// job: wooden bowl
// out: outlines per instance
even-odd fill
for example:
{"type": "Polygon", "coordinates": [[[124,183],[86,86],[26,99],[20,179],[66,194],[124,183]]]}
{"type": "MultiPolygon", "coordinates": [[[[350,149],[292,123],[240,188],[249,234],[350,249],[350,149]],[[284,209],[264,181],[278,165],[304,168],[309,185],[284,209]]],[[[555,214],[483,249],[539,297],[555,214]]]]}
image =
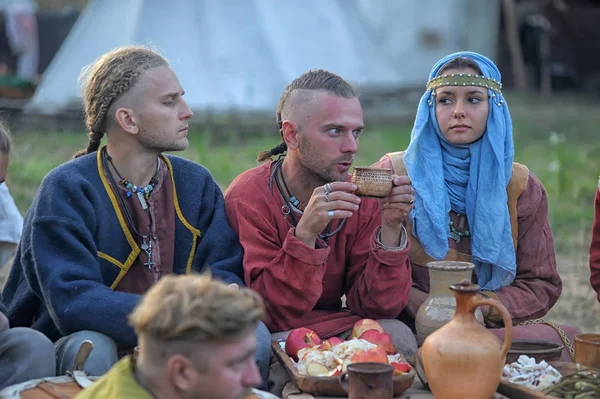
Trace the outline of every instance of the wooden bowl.
{"type": "MultiPolygon", "coordinates": [[[[338,376],[325,376],[321,377],[304,375],[299,373],[294,361],[286,354],[281,343],[282,341],[272,340],[272,349],[275,356],[279,361],[291,379],[302,392],[318,396],[347,397],[347,393],[340,384],[338,376]]],[[[401,375],[393,376],[393,387],[394,397],[398,397],[411,387],[416,376],[415,368],[413,367],[409,372],[401,375]]]]}
{"type": "Polygon", "coordinates": [[[513,340],[510,348],[507,354],[506,361],[507,364],[512,363],[517,361],[520,355],[525,355],[536,360],[537,364],[543,359],[547,362],[552,361],[556,361],[560,359],[561,353],[564,348],[562,344],[538,340],[513,340]]]}
{"type": "Polygon", "coordinates": [[[358,188],[356,192],[357,196],[382,198],[389,195],[393,186],[392,179],[391,169],[385,168],[355,167],[351,177],[351,180],[358,188]]]}

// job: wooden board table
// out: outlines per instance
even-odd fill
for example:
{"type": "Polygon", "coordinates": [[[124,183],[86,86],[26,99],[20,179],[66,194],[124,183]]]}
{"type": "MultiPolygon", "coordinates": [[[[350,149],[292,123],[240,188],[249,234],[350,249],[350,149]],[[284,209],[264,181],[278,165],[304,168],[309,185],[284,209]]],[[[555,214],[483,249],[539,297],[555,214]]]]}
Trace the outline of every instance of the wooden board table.
{"type": "MultiPolygon", "coordinates": [[[[415,379],[411,387],[400,396],[394,398],[411,399],[435,399],[431,392],[425,389],[422,384],[418,379],[415,379]]],[[[293,382],[290,382],[284,387],[282,399],[345,399],[343,398],[325,397],[315,396],[306,393],[302,393],[293,382]]],[[[495,394],[492,399],[511,399],[506,396],[499,394],[495,394]]]]}

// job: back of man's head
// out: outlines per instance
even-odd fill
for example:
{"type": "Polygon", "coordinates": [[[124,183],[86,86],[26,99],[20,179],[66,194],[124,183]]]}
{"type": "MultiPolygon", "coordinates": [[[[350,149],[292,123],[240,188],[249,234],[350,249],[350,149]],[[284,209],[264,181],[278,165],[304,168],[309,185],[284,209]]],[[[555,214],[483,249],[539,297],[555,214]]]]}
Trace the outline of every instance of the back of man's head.
{"type": "MultiPolygon", "coordinates": [[[[283,121],[298,108],[308,103],[315,92],[324,92],[338,97],[349,98],[358,97],[358,89],[354,86],[339,76],[325,70],[319,69],[306,72],[294,80],[286,87],[279,100],[276,112],[276,120],[281,137],[283,138],[283,121]]],[[[261,152],[258,156],[257,161],[262,162],[286,151],[287,147],[284,140],[279,145],[269,150],[261,152]]]]}
{"type": "Polygon", "coordinates": [[[75,153],[74,158],[96,151],[99,147],[102,137],[114,122],[114,106],[119,99],[134,87],[142,73],[150,69],[169,65],[168,60],[154,50],[141,46],[127,46],[110,51],[82,70],[80,81],[82,85],[83,106],[86,117],[86,124],[89,134],[89,141],[87,149],[75,153]]]}

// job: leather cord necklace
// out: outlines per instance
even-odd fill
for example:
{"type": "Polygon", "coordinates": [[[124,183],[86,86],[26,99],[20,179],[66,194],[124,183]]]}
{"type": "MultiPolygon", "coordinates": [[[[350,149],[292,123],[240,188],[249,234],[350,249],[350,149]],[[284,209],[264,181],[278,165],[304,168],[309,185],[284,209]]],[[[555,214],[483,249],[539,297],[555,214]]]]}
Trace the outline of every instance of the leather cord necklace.
{"type": "MultiPolygon", "coordinates": [[[[293,223],[289,223],[292,227],[296,227],[298,223],[298,219],[295,214],[293,207],[295,207],[284,193],[283,184],[291,196],[281,168],[284,157],[280,157],[273,168],[270,179],[270,188],[272,192],[272,183],[274,180],[285,203],[281,210],[284,215],[290,215],[292,219],[293,223]]],[[[332,222],[330,221],[327,226],[324,233],[319,234],[318,237],[327,243],[329,238],[336,234],[342,229],[346,222],[346,218],[344,218],[336,229],[331,232],[331,226],[332,222]]],[[[302,210],[298,210],[302,213],[302,210]]]]}

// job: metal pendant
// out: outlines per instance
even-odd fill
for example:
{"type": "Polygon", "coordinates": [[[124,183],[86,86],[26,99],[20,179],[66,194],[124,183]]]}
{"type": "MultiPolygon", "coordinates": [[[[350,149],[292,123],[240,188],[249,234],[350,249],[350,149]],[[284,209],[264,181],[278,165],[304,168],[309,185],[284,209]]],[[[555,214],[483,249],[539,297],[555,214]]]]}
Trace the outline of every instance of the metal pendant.
{"type": "Polygon", "coordinates": [[[145,199],[144,194],[143,192],[137,192],[137,196],[143,209],[146,210],[148,207],[147,203],[145,199]]]}
{"type": "Polygon", "coordinates": [[[457,243],[459,243],[461,239],[461,238],[458,232],[454,231],[451,231],[450,233],[450,237],[457,243]]]}

